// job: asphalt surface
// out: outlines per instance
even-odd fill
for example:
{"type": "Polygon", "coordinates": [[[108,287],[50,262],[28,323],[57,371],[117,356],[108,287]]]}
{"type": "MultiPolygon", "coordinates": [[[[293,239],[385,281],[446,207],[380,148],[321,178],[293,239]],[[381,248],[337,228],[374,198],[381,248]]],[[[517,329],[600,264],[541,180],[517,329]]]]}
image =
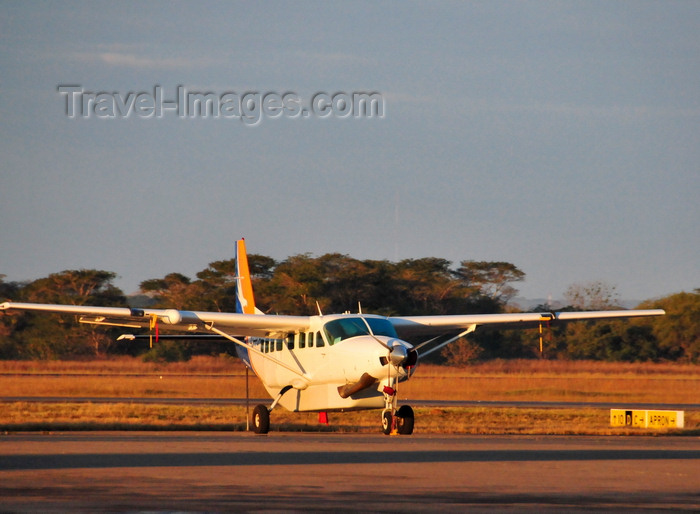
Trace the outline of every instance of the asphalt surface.
{"type": "Polygon", "coordinates": [[[21,512],[173,512],[261,511],[270,512],[335,511],[393,512],[415,511],[474,512],[591,512],[671,512],[700,510],[700,437],[607,437],[451,436],[430,435],[398,436],[339,434],[279,433],[257,436],[249,433],[199,432],[75,432],[51,434],[12,434],[0,436],[0,511],[21,512]]]}

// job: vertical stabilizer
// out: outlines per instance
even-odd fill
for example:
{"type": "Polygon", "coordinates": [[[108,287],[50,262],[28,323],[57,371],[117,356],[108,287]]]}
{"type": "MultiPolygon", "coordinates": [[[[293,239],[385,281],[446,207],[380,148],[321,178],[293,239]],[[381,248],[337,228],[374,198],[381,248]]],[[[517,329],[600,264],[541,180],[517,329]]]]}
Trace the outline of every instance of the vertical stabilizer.
{"type": "MultiPolygon", "coordinates": [[[[244,314],[254,314],[259,313],[255,307],[253,292],[251,275],[250,273],[244,239],[239,239],[236,244],[236,250],[235,254],[236,264],[236,312],[244,314]]],[[[247,367],[252,368],[248,349],[238,345],[235,348],[238,356],[244,363],[247,367]]]]}
{"type": "Polygon", "coordinates": [[[252,283],[245,246],[245,239],[239,239],[236,245],[236,279],[237,283],[236,290],[236,312],[247,314],[256,314],[256,311],[253,292],[252,283]]]}

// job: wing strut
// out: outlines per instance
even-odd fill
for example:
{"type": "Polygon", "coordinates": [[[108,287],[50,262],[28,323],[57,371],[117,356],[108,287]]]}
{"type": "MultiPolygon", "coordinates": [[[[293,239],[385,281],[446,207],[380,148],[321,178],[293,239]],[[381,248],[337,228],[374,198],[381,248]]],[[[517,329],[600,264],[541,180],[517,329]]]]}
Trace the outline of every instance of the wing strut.
{"type": "Polygon", "coordinates": [[[206,329],[216,333],[238,345],[239,345],[261,356],[299,376],[307,382],[309,381],[310,377],[306,374],[262,352],[253,346],[247,344],[239,339],[224,332],[215,327],[214,326],[213,322],[209,323],[205,323],[204,325],[206,329]]]}
{"type": "MultiPolygon", "coordinates": [[[[453,342],[462,337],[466,336],[466,335],[475,331],[477,326],[476,324],[471,324],[468,328],[457,335],[447,340],[425,352],[420,354],[421,358],[434,352],[453,342]]],[[[419,348],[423,345],[420,345],[416,348],[419,348]]],[[[427,341],[427,343],[431,341],[427,341]]]]}

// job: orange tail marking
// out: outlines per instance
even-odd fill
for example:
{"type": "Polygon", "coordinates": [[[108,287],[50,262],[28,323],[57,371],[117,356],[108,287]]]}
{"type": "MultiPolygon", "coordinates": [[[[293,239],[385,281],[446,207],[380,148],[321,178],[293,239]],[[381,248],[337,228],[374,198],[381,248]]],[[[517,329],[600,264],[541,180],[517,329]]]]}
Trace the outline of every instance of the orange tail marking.
{"type": "Polygon", "coordinates": [[[237,278],[237,311],[246,314],[255,314],[255,305],[252,284],[245,245],[245,239],[237,240],[236,256],[237,278]]]}

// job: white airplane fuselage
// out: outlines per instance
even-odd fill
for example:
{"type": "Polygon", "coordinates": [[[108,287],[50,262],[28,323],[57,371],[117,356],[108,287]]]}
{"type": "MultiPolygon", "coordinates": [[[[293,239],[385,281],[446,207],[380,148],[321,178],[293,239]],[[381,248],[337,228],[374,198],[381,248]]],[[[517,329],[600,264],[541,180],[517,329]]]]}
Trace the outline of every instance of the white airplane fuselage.
{"type": "Polygon", "coordinates": [[[275,398],[283,388],[293,386],[279,399],[279,404],[291,411],[319,411],[371,409],[381,408],[385,405],[384,387],[395,385],[395,381],[407,378],[412,368],[392,364],[389,357],[390,349],[401,345],[408,352],[413,346],[399,339],[384,317],[366,315],[333,315],[311,317],[308,331],[275,334],[265,338],[247,337],[247,344],[264,355],[254,351],[249,352],[251,367],[263,383],[271,397],[275,398]],[[344,398],[338,389],[363,382],[361,389],[344,398]],[[342,330],[343,326],[365,330],[364,334],[354,335],[342,330]],[[365,320],[376,326],[370,327],[365,320]]]}

